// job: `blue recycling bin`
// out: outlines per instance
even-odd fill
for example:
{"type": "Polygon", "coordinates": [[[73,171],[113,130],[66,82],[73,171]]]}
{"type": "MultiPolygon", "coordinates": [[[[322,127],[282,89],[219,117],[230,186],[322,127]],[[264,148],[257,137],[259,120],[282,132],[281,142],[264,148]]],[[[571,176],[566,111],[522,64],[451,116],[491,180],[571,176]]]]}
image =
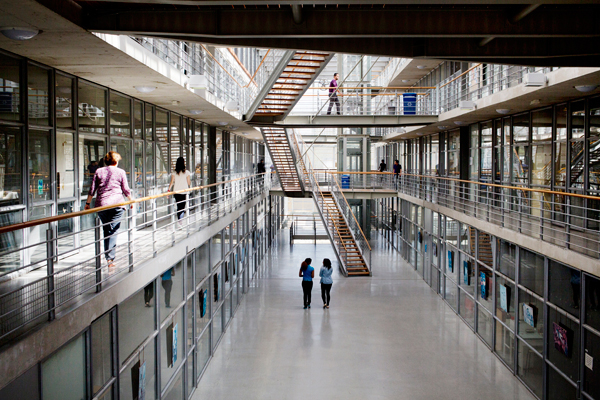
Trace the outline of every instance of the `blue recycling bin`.
{"type": "Polygon", "coordinates": [[[342,189],[350,189],[350,175],[346,174],[343,174],[341,178],[341,181],[342,189]]]}
{"type": "Polygon", "coordinates": [[[403,103],[404,115],[414,115],[416,114],[416,110],[417,94],[415,93],[404,93],[403,96],[403,103]]]}

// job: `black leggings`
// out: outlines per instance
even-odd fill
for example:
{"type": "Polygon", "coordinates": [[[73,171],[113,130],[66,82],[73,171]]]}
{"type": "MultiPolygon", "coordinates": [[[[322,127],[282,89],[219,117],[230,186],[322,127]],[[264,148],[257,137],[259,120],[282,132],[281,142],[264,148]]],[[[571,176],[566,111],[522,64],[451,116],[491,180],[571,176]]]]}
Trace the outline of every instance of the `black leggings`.
{"type": "Polygon", "coordinates": [[[307,281],[303,280],[302,283],[303,292],[304,296],[304,305],[305,307],[311,304],[311,293],[313,285],[313,281],[307,281]]]}
{"type": "Polygon", "coordinates": [[[325,305],[329,305],[330,303],[330,293],[332,286],[332,284],[321,284],[321,294],[323,301],[325,305]]]}
{"type": "Polygon", "coordinates": [[[186,203],[186,199],[187,195],[185,194],[174,194],[175,199],[177,208],[177,215],[178,219],[184,218],[183,217],[185,213],[186,203]]]}

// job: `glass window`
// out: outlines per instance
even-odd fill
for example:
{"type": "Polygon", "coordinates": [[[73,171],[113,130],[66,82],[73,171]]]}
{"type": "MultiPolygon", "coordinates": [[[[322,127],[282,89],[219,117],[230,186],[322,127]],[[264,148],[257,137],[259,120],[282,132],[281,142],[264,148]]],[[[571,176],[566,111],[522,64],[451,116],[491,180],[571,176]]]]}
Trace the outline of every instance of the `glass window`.
{"type": "Polygon", "coordinates": [[[155,302],[154,298],[155,292],[155,282],[151,281],[144,289],[139,291],[128,299],[121,303],[118,307],[119,354],[119,358],[123,363],[132,353],[139,346],[155,331],[155,323],[154,319],[155,311],[155,302]]]}
{"type": "Polygon", "coordinates": [[[600,98],[597,97],[589,101],[589,121],[590,121],[588,146],[589,156],[589,174],[588,178],[589,182],[589,190],[596,192],[600,191],[600,98]]]}
{"type": "MultiPolygon", "coordinates": [[[[143,103],[139,101],[135,100],[134,103],[134,110],[133,114],[134,126],[134,138],[142,138],[142,123],[144,118],[143,107],[143,103]]],[[[151,136],[149,139],[151,140],[151,136]]]]}
{"type": "Polygon", "coordinates": [[[7,205],[21,203],[21,187],[23,177],[21,171],[21,132],[20,128],[16,128],[0,126],[0,190],[1,196],[0,201],[0,205],[7,205]]]}
{"type": "Polygon", "coordinates": [[[215,349],[222,334],[222,318],[223,307],[220,307],[215,314],[212,321],[212,343],[213,349],[215,349]]]}
{"type": "Polygon", "coordinates": [[[210,356],[210,332],[207,330],[200,338],[197,343],[196,355],[197,359],[196,365],[197,365],[197,378],[200,376],[207,364],[210,356]]]}
{"type": "Polygon", "coordinates": [[[131,125],[130,121],[131,115],[131,99],[111,91],[110,94],[110,131],[111,135],[126,137],[131,137],[131,125]]]}
{"type": "Polygon", "coordinates": [[[209,250],[208,243],[205,243],[201,246],[195,249],[195,270],[196,275],[195,277],[196,281],[195,283],[196,285],[202,281],[206,277],[210,270],[209,257],[209,250]]]}
{"type": "Polygon", "coordinates": [[[146,159],[145,163],[146,173],[146,187],[149,189],[153,189],[155,184],[155,174],[154,159],[155,161],[154,154],[154,142],[146,142],[146,159]]]}
{"type": "Polygon", "coordinates": [[[181,116],[171,113],[171,121],[170,140],[172,151],[172,169],[175,169],[175,164],[177,157],[182,156],[181,152],[182,136],[182,127],[181,116]]]}
{"type": "Polygon", "coordinates": [[[61,199],[75,197],[74,166],[74,142],[72,133],[58,131],[56,134],[56,168],[57,174],[56,178],[58,199],[61,199]]]}
{"type": "Polygon", "coordinates": [[[493,289],[492,287],[493,283],[493,277],[492,270],[486,267],[481,264],[478,264],[479,268],[477,279],[477,296],[478,302],[490,311],[493,311],[493,295],[492,297],[493,289]]]}
{"type": "Polygon", "coordinates": [[[497,270],[511,279],[515,280],[515,270],[516,250],[516,246],[513,244],[499,239],[498,242],[499,251],[498,252],[497,266],[497,270]]]}
{"type": "Polygon", "coordinates": [[[496,336],[495,351],[500,357],[508,366],[512,370],[514,366],[514,334],[504,326],[496,321],[496,336]]]}
{"type": "Polygon", "coordinates": [[[169,159],[169,144],[163,142],[159,142],[156,146],[156,162],[155,166],[156,170],[156,185],[158,188],[162,188],[168,185],[170,181],[170,170],[168,161],[169,159]]]}
{"type": "Polygon", "coordinates": [[[168,112],[158,109],[156,111],[156,126],[155,130],[156,140],[160,142],[164,142],[167,143],[169,139],[168,122],[168,112]]]}
{"type": "Polygon", "coordinates": [[[533,296],[521,289],[519,289],[519,318],[518,333],[520,338],[521,338],[542,355],[543,351],[543,347],[544,343],[543,338],[544,329],[543,306],[543,302],[537,297],[533,296]]]}
{"type": "Polygon", "coordinates": [[[581,271],[571,268],[552,260],[549,260],[549,293],[548,300],[552,303],[579,318],[579,308],[581,284],[581,271]]]}
{"type": "Polygon", "coordinates": [[[471,328],[474,328],[475,302],[474,299],[469,295],[466,294],[463,290],[459,290],[460,302],[460,315],[471,328]]]}
{"type": "Polygon", "coordinates": [[[458,296],[457,289],[458,291],[456,284],[451,281],[447,279],[446,280],[446,285],[445,298],[450,307],[455,311],[459,310],[458,309],[458,296]]]}
{"type": "Polygon", "coordinates": [[[50,126],[49,111],[49,70],[30,64],[28,66],[28,80],[27,84],[28,90],[28,107],[29,123],[35,125],[50,126]]]}
{"type": "Polygon", "coordinates": [[[41,131],[29,130],[29,137],[28,165],[29,183],[29,195],[31,200],[35,202],[49,200],[53,199],[52,192],[52,188],[50,172],[50,135],[48,131],[41,131]]]}
{"type": "Polygon", "coordinates": [[[547,358],[560,370],[568,377],[576,382],[579,378],[580,330],[578,323],[558,312],[553,307],[548,307],[548,332],[547,341],[548,351],[547,358]]]}
{"type": "Polygon", "coordinates": [[[212,237],[211,244],[210,254],[211,264],[211,269],[217,265],[222,259],[222,244],[221,235],[220,233],[212,237]]]}
{"type": "Polygon", "coordinates": [[[518,340],[518,363],[517,374],[523,381],[533,392],[539,398],[543,397],[543,358],[526,345],[520,340],[518,340]]]}
{"type": "Polygon", "coordinates": [[[0,54],[0,119],[5,120],[10,120],[15,121],[20,120],[20,64],[19,60],[13,58],[3,54],[0,54]]]}
{"type": "Polygon", "coordinates": [[[70,129],[74,129],[73,114],[73,93],[74,79],[56,73],[55,78],[55,89],[56,105],[55,103],[56,111],[56,124],[57,128],[70,129]]]}
{"type": "Polygon", "coordinates": [[[42,395],[42,399],[80,400],[87,398],[86,393],[86,357],[85,340],[84,335],[81,335],[65,345],[50,357],[41,363],[41,373],[42,395]]]}
{"type": "Polygon", "coordinates": [[[587,324],[600,331],[600,279],[593,277],[589,275],[585,275],[585,283],[586,291],[585,295],[586,303],[586,310],[585,321],[587,324]]]}
{"type": "Polygon", "coordinates": [[[211,302],[209,297],[211,292],[210,289],[211,280],[207,280],[201,287],[197,294],[197,300],[195,305],[196,309],[196,334],[201,335],[203,330],[209,322],[210,318],[210,308],[211,302]]]}
{"type": "Polygon", "coordinates": [[[109,312],[91,324],[91,343],[92,375],[92,392],[95,394],[107,383],[113,375],[112,358],[113,350],[112,346],[113,342],[112,333],[112,312],[109,312]]]}
{"type": "Polygon", "coordinates": [[[111,151],[115,151],[120,154],[122,159],[118,163],[118,168],[119,168],[125,171],[127,178],[128,184],[130,188],[134,187],[133,185],[131,173],[133,161],[132,158],[132,144],[131,140],[111,139],[111,151]]]}
{"type": "Polygon", "coordinates": [[[161,287],[160,292],[160,309],[161,321],[164,321],[167,316],[172,312],[171,308],[177,307],[184,297],[183,286],[183,260],[182,260],[164,272],[159,279],[161,287]]]}
{"type": "Polygon", "coordinates": [[[79,79],[78,90],[78,120],[80,132],[101,133],[106,133],[105,127],[106,95],[106,90],[86,83],[79,79]]]}
{"type": "Polygon", "coordinates": [[[513,117],[513,174],[513,181],[517,184],[527,185],[529,181],[528,179],[530,163],[529,158],[529,114],[527,113],[513,117]]]}
{"type": "Polygon", "coordinates": [[[155,140],[154,131],[154,106],[153,106],[149,104],[145,104],[145,139],[148,140],[155,140]]]}
{"type": "Polygon", "coordinates": [[[570,160],[570,182],[569,186],[575,188],[583,188],[583,174],[585,158],[584,150],[585,118],[585,105],[584,101],[578,101],[571,104],[571,126],[570,149],[571,153],[570,160]]]}
{"type": "Polygon", "coordinates": [[[586,329],[584,332],[585,338],[585,342],[584,355],[586,363],[583,369],[583,390],[593,398],[596,399],[600,398],[600,385],[597,383],[600,382],[600,370],[597,366],[598,360],[600,360],[600,337],[586,329]]]}
{"type": "Polygon", "coordinates": [[[495,290],[496,296],[496,311],[495,316],[512,330],[515,330],[515,308],[514,299],[515,289],[514,284],[498,275],[496,275],[496,285],[495,290]]]}
{"type": "Polygon", "coordinates": [[[128,400],[139,399],[139,395],[140,386],[144,384],[145,396],[146,399],[156,399],[155,390],[156,381],[155,366],[155,348],[153,340],[141,350],[137,358],[132,361],[126,369],[121,373],[119,385],[120,389],[120,400],[128,400]]]}
{"type": "MultiPolygon", "coordinates": [[[[21,252],[16,252],[9,255],[5,254],[5,253],[16,250],[21,247],[23,238],[23,231],[15,231],[6,233],[0,235],[0,255],[2,258],[3,262],[0,266],[0,276],[17,269],[21,266],[21,252]]],[[[11,211],[0,213],[0,226],[6,226],[22,222],[23,218],[23,214],[21,210],[17,211],[11,211]]]]}
{"type": "Polygon", "coordinates": [[[183,400],[184,398],[183,376],[184,368],[182,368],[178,373],[171,385],[166,391],[164,395],[160,399],[167,400],[183,400]]]}
{"type": "Polygon", "coordinates": [[[88,195],[94,173],[99,167],[104,166],[103,158],[107,152],[105,139],[100,138],[88,135],[79,135],[79,186],[83,198],[88,195]]]}
{"type": "Polygon", "coordinates": [[[38,364],[37,364],[1,389],[0,390],[0,399],[21,400],[40,400],[40,392],[39,383],[40,381],[38,364]]]}
{"type": "Polygon", "coordinates": [[[565,187],[566,177],[567,155],[567,146],[566,142],[567,138],[567,119],[568,111],[566,103],[556,107],[556,131],[555,146],[554,171],[555,187],[565,187]]]}
{"type": "Polygon", "coordinates": [[[174,372],[181,363],[185,356],[184,349],[184,314],[182,307],[161,330],[160,334],[161,362],[161,388],[164,389],[174,372]]]}
{"type": "Polygon", "coordinates": [[[491,314],[486,311],[482,308],[478,306],[478,320],[477,325],[478,323],[477,331],[487,345],[490,347],[492,346],[493,330],[493,320],[491,314]]]}
{"type": "Polygon", "coordinates": [[[144,178],[143,169],[144,157],[143,152],[144,146],[144,142],[135,140],[134,149],[134,168],[135,188],[144,188],[144,178]]]}
{"type": "Polygon", "coordinates": [[[547,367],[548,375],[547,384],[548,388],[547,392],[548,396],[548,400],[574,400],[578,399],[577,392],[576,388],[572,384],[566,380],[557,372],[551,367],[547,367]]]}
{"type": "Polygon", "coordinates": [[[544,256],[532,252],[521,248],[520,253],[520,284],[531,290],[541,296],[544,294],[544,256]]]}
{"type": "Polygon", "coordinates": [[[531,181],[532,185],[544,186],[549,187],[551,183],[552,175],[552,164],[551,160],[552,150],[552,132],[553,112],[551,107],[543,110],[532,112],[532,152],[531,156],[532,166],[532,172],[531,181]]]}

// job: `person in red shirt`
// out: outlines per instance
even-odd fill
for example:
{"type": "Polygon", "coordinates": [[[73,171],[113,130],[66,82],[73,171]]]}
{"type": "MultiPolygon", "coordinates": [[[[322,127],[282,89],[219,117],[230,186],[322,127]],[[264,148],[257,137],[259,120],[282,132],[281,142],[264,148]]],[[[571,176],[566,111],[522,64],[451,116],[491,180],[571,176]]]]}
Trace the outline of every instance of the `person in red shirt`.
{"type": "Polygon", "coordinates": [[[338,84],[337,82],[339,78],[339,74],[335,72],[334,77],[334,79],[330,82],[329,89],[329,99],[330,103],[328,108],[327,115],[330,115],[333,106],[335,103],[337,110],[337,115],[340,115],[340,103],[337,95],[338,89],[338,84]]]}

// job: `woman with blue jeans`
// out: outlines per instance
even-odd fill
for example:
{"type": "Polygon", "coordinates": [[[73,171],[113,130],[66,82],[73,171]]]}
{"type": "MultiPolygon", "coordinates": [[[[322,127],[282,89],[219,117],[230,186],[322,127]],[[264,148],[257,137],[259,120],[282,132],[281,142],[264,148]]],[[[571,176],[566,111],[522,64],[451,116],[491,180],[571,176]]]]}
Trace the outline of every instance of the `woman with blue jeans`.
{"type": "MultiPolygon", "coordinates": [[[[128,200],[132,200],[131,195],[131,191],[128,185],[126,174],[124,170],[117,167],[118,163],[121,159],[120,154],[114,151],[109,151],[104,158],[105,167],[98,168],[95,172],[84,209],[86,210],[90,209],[91,199],[97,194],[95,207],[102,207],[122,203],[125,196],[128,200]]],[[[120,226],[124,211],[123,207],[117,207],[97,212],[102,223],[104,238],[104,252],[109,268],[114,267],[114,261],[116,254],[116,247],[117,239],[116,234],[120,226]]]]}
{"type": "Polygon", "coordinates": [[[332,286],[333,282],[332,277],[332,273],[333,271],[331,265],[331,261],[326,258],[323,261],[323,265],[320,270],[319,276],[321,277],[320,284],[321,282],[321,293],[324,304],[323,308],[329,308],[330,300],[330,293],[332,286]]]}
{"type": "Polygon", "coordinates": [[[310,264],[312,261],[312,259],[308,258],[301,264],[301,267],[299,273],[299,277],[303,277],[302,284],[304,299],[304,309],[311,308],[311,295],[313,284],[314,272],[314,268],[310,264]]]}

